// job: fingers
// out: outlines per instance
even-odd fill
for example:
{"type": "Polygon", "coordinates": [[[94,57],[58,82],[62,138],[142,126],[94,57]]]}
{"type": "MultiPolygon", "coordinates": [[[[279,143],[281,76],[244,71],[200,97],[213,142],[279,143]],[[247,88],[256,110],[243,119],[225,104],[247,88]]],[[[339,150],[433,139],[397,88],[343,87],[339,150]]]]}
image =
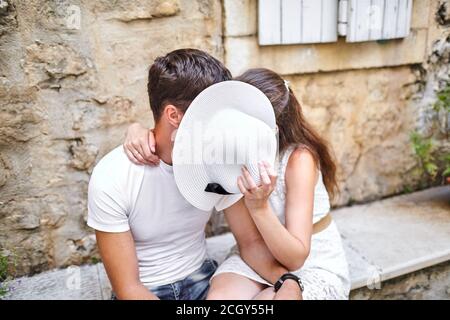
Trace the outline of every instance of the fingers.
{"type": "Polygon", "coordinates": [[[237,182],[240,192],[245,196],[247,196],[249,193],[244,184],[243,178],[240,176],[239,175],[237,182]]]}
{"type": "Polygon", "coordinates": [[[147,134],[145,137],[141,138],[135,142],[131,142],[132,148],[130,148],[130,151],[135,151],[134,154],[136,158],[140,160],[142,158],[145,164],[151,165],[155,165],[159,164],[159,157],[153,153],[155,153],[155,140],[154,135],[152,130],[147,130],[147,134]],[[140,157],[136,155],[136,151],[140,155],[140,157]]]}
{"type": "Polygon", "coordinates": [[[139,142],[140,146],[140,150],[144,153],[142,154],[148,161],[151,156],[152,158],[152,152],[150,148],[149,141],[144,139],[139,142]]]}
{"type": "MultiPolygon", "coordinates": [[[[129,159],[134,163],[140,165],[151,165],[151,166],[159,164],[159,157],[152,152],[150,146],[152,142],[142,139],[135,142],[134,141],[126,142],[124,145],[124,149],[129,159]]],[[[153,144],[155,140],[151,133],[153,144]]],[[[150,141],[150,133],[148,137],[150,141]]],[[[152,149],[155,149],[154,145],[152,149]]]]}
{"type": "Polygon", "coordinates": [[[244,181],[248,187],[248,188],[251,192],[255,191],[258,187],[257,186],[247,169],[243,167],[241,170],[242,170],[243,176],[244,181]]]}
{"type": "Polygon", "coordinates": [[[150,165],[158,165],[160,160],[158,156],[152,154],[149,158],[147,158],[150,165]]]}
{"type": "Polygon", "coordinates": [[[155,154],[155,144],[156,144],[154,135],[152,130],[147,129],[138,123],[134,123],[128,128],[127,133],[126,139],[124,145],[125,150],[128,157],[133,163],[138,164],[155,165],[159,164],[159,158],[155,154]]]}
{"type": "Polygon", "coordinates": [[[148,132],[148,142],[151,151],[154,155],[156,152],[156,142],[153,129],[150,129],[148,132]]]}
{"type": "Polygon", "coordinates": [[[140,147],[139,150],[141,150],[141,154],[146,161],[147,164],[154,165],[158,164],[159,160],[159,158],[155,155],[152,152],[148,141],[141,141],[139,147],[140,147]]]}
{"type": "Polygon", "coordinates": [[[123,147],[126,154],[130,161],[134,163],[134,164],[141,165],[145,163],[142,163],[136,158],[134,154],[131,150],[132,150],[131,148],[124,144],[124,146],[123,147]]]}
{"type": "Polygon", "coordinates": [[[275,185],[277,180],[277,174],[275,170],[272,167],[267,161],[263,161],[264,167],[265,167],[272,184],[275,185]]]}
{"type": "Polygon", "coordinates": [[[260,161],[259,166],[261,181],[261,189],[266,193],[270,193],[272,188],[272,181],[270,178],[266,168],[262,162],[261,163],[260,161]]]}
{"type": "Polygon", "coordinates": [[[127,145],[127,150],[131,153],[133,157],[129,160],[136,160],[132,162],[141,165],[149,164],[147,162],[142,155],[142,149],[141,151],[139,145],[133,144],[130,145],[127,145]]]}
{"type": "Polygon", "coordinates": [[[144,141],[139,141],[138,143],[134,145],[135,149],[138,153],[145,163],[147,163],[147,159],[146,158],[147,156],[145,151],[144,150],[144,149],[147,145],[148,144],[144,141]]]}
{"type": "Polygon", "coordinates": [[[238,187],[242,194],[244,194],[246,201],[252,201],[257,203],[261,203],[267,201],[274,188],[276,184],[276,176],[275,172],[268,163],[260,162],[259,161],[258,165],[260,173],[261,186],[259,188],[256,184],[250,173],[246,167],[242,167],[242,176],[238,177],[238,187]]]}
{"type": "Polygon", "coordinates": [[[150,154],[146,155],[146,159],[152,164],[156,165],[159,164],[159,157],[155,154],[156,152],[156,141],[154,135],[153,129],[149,129],[151,130],[148,130],[148,142],[146,145],[147,152],[150,154]]]}
{"type": "Polygon", "coordinates": [[[261,180],[263,186],[271,185],[271,180],[268,173],[266,166],[261,162],[258,164],[260,172],[261,180]]]}
{"type": "Polygon", "coordinates": [[[142,155],[142,150],[139,151],[139,150],[135,148],[130,150],[135,158],[138,160],[139,164],[144,165],[142,164],[147,164],[147,162],[142,155]]]}

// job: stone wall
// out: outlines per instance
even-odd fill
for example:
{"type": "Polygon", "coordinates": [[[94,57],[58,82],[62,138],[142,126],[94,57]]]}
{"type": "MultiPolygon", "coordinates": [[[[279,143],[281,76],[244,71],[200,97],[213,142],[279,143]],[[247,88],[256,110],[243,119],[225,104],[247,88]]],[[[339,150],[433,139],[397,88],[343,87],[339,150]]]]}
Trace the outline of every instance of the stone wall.
{"type": "MultiPolygon", "coordinates": [[[[225,61],[235,74],[250,66],[265,66],[281,73],[290,80],[304,107],[306,115],[331,142],[338,158],[342,195],[334,204],[339,205],[375,199],[398,193],[417,183],[411,172],[416,165],[408,141],[409,132],[418,127],[426,129],[430,123],[429,105],[435,98],[435,90],[448,79],[450,1],[416,0],[411,38],[384,43],[347,44],[341,40],[335,44],[294,46],[256,47],[256,0],[97,0],[93,1],[73,0],[0,0],[0,250],[18,260],[16,275],[35,273],[46,269],[87,262],[98,256],[92,231],[86,227],[86,192],[91,170],[99,159],[123,140],[126,127],[135,120],[151,127],[152,121],[146,95],[146,70],[155,57],[180,47],[198,47],[225,61]]],[[[224,230],[222,220],[217,215],[209,230],[210,234],[224,230]]]]}
{"type": "Polygon", "coordinates": [[[416,164],[409,141],[409,134],[414,127],[415,107],[409,103],[410,87],[417,80],[411,67],[376,68],[375,69],[344,71],[293,76],[288,77],[302,103],[306,117],[312,121],[315,126],[332,144],[339,167],[339,179],[341,187],[340,198],[334,202],[340,205],[371,200],[402,192],[404,188],[411,180],[407,174],[416,164]]]}
{"type": "MultiPolygon", "coordinates": [[[[449,23],[450,1],[434,0],[414,0],[410,35],[404,39],[348,43],[341,37],[336,43],[263,46],[258,46],[257,21],[257,0],[224,0],[225,61],[235,75],[251,67],[266,67],[278,72],[291,82],[291,86],[302,103],[306,117],[330,141],[337,159],[341,193],[339,198],[334,200],[334,205],[341,205],[378,199],[418,188],[421,180],[417,172],[417,160],[414,156],[409,140],[410,133],[416,129],[430,133],[439,121],[431,107],[436,97],[436,90],[441,89],[449,82],[449,23]]],[[[441,133],[436,137],[440,148],[450,151],[450,145],[445,128],[441,127],[441,133]]]]}
{"type": "Polygon", "coordinates": [[[138,120],[147,125],[152,125],[146,90],[146,70],[156,56],[181,47],[199,47],[222,60],[221,3],[213,0],[188,0],[152,1],[102,0],[91,1],[61,0],[8,0],[0,2],[0,246],[4,254],[17,257],[17,274],[29,274],[55,267],[88,262],[96,254],[95,239],[92,232],[86,225],[86,194],[90,173],[96,161],[122,141],[128,124],[138,120]]]}

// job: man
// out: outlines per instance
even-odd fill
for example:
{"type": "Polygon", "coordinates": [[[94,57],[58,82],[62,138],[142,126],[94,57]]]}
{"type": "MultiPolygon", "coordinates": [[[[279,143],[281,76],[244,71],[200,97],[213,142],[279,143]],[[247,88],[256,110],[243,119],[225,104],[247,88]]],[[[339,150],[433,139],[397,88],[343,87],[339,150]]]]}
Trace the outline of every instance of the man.
{"type": "MultiPolygon", "coordinates": [[[[178,191],[171,166],[172,160],[173,137],[189,105],[199,93],[212,84],[231,79],[231,74],[219,61],[202,51],[191,49],[184,49],[174,51],[155,60],[149,71],[148,88],[150,103],[155,122],[156,155],[161,159],[159,166],[154,167],[134,165],[120,146],[104,157],[94,169],[89,186],[88,215],[88,225],[95,229],[100,253],[117,299],[204,299],[208,291],[210,278],[216,269],[216,263],[206,258],[206,244],[204,230],[211,213],[200,210],[189,204],[178,191]]],[[[273,284],[288,271],[274,259],[258,232],[241,199],[225,211],[226,218],[236,239],[243,259],[263,277],[273,284]]],[[[290,296],[300,295],[300,291],[295,281],[286,281],[280,290],[290,296]]],[[[213,293],[213,298],[238,298],[238,292],[218,292],[213,293]]]]}

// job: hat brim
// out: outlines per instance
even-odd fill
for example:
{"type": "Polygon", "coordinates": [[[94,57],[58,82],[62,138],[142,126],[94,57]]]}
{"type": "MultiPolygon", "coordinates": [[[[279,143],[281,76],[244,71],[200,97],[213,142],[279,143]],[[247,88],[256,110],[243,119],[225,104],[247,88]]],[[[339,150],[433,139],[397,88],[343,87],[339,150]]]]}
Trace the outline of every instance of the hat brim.
{"type": "Polygon", "coordinates": [[[206,171],[205,166],[202,162],[186,163],[186,159],[191,159],[195,158],[195,149],[188,145],[192,142],[182,138],[188,136],[195,130],[195,126],[201,123],[207,123],[214,115],[217,112],[224,109],[234,109],[247,114],[262,121],[276,131],[276,122],[273,108],[268,98],[260,90],[253,86],[243,82],[237,81],[225,81],[213,85],[201,92],[193,101],[185,113],[176,134],[172,158],[174,175],[177,187],[185,199],[200,210],[209,211],[215,207],[218,211],[228,208],[239,200],[243,194],[222,195],[204,191],[206,186],[210,182],[206,171]]]}

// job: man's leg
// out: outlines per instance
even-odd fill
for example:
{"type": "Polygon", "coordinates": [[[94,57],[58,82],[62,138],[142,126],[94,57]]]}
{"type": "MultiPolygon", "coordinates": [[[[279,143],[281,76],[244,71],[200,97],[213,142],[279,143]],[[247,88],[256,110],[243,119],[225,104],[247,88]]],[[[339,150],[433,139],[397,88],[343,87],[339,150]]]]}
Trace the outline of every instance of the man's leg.
{"type": "Polygon", "coordinates": [[[217,264],[214,260],[206,259],[203,263],[200,269],[199,269],[182,281],[181,300],[205,300],[210,286],[210,280],[212,276],[215,272],[217,268],[217,264]]]}
{"type": "Polygon", "coordinates": [[[214,277],[211,282],[211,286],[207,296],[207,300],[251,300],[261,292],[265,287],[264,285],[240,275],[232,273],[223,273],[214,277]]]}
{"type": "Polygon", "coordinates": [[[178,295],[179,289],[180,284],[176,282],[176,283],[159,286],[150,290],[161,300],[179,300],[179,293],[178,295]]]}

